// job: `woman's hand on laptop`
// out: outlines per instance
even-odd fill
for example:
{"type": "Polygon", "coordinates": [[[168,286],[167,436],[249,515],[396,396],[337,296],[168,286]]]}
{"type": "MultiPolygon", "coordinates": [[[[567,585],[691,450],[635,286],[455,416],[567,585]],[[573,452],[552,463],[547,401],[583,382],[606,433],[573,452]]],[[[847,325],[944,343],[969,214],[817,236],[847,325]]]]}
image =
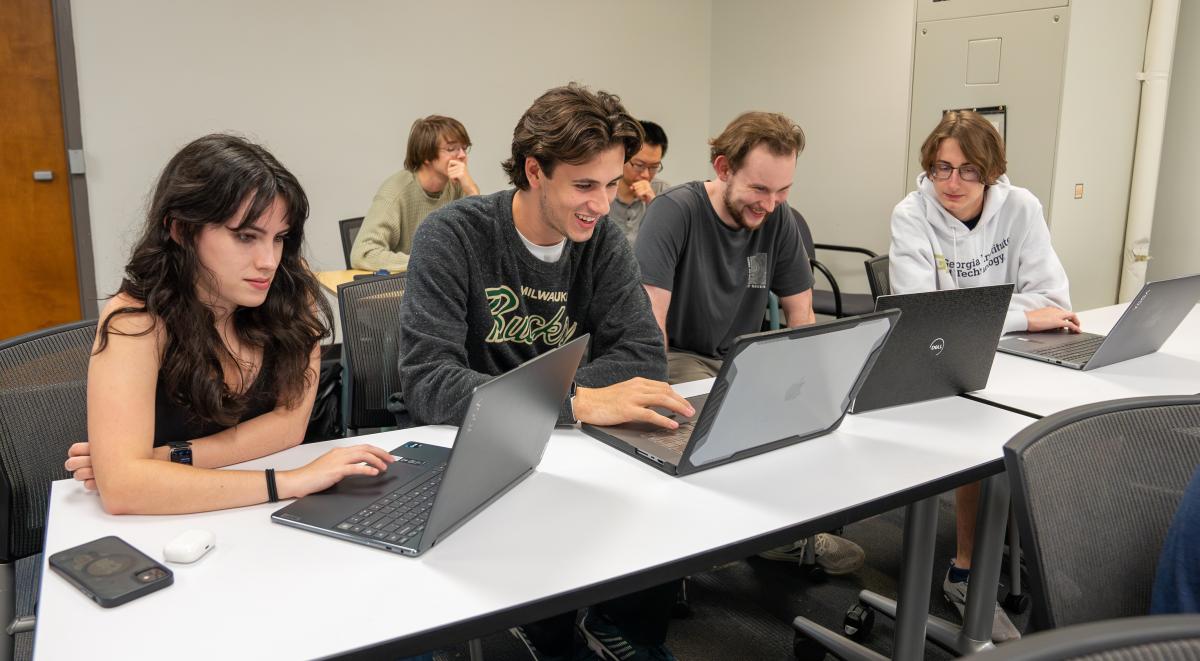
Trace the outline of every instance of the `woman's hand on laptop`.
{"type": "Polygon", "coordinates": [[[1055,307],[1046,307],[1039,309],[1024,312],[1028,320],[1028,332],[1036,332],[1054,330],[1065,328],[1074,333],[1081,332],[1079,320],[1075,313],[1055,307]]]}
{"type": "Polygon", "coordinates": [[[695,412],[687,400],[675,392],[667,383],[638,377],[603,388],[592,388],[578,387],[573,403],[574,414],[577,420],[596,425],[612,425],[636,421],[649,423],[673,430],[679,426],[677,422],[651,409],[655,407],[669,410],[684,416],[692,416],[695,412]]]}
{"type": "Polygon", "coordinates": [[[333,449],[301,468],[278,473],[276,477],[279,499],[297,498],[329,488],[346,477],[353,475],[375,476],[387,470],[387,466],[395,461],[395,457],[383,449],[370,445],[363,444],[353,446],[333,449]]]}

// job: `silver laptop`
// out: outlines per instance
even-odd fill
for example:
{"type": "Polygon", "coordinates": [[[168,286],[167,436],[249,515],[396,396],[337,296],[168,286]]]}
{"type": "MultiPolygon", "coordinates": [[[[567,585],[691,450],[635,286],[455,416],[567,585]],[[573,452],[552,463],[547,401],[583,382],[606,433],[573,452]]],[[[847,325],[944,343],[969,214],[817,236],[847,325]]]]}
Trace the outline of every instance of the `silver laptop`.
{"type": "Polygon", "coordinates": [[[956,395],[986,387],[1013,289],[1012,283],[970,288],[881,296],[876,300],[876,310],[898,309],[902,315],[854,402],[851,412],[855,413],[956,395]]]}
{"type": "Polygon", "coordinates": [[[1146,284],[1131,302],[1107,336],[1089,333],[1074,334],[1065,331],[1012,333],[1001,340],[997,349],[1003,352],[1080,370],[1090,370],[1156,352],[1200,300],[1200,273],[1146,284]]]}
{"type": "Polygon", "coordinates": [[[452,449],[409,441],[391,452],[397,459],[382,476],[350,476],[329,489],[298,500],[272,514],[274,522],[402,554],[417,556],[429,549],[530,474],[539,463],[590,337],[586,334],[565,345],[537,357],[475,388],[452,449]]]}
{"type": "Polygon", "coordinates": [[[604,427],[583,424],[583,431],[609,445],[671,475],[686,475],[830,433],[837,428],[896,322],[900,311],[890,310],[803,327],[739,336],[729,351],[709,393],[688,399],[697,413],[689,418],[677,417],[680,427],[671,431],[641,422],[604,427]]]}

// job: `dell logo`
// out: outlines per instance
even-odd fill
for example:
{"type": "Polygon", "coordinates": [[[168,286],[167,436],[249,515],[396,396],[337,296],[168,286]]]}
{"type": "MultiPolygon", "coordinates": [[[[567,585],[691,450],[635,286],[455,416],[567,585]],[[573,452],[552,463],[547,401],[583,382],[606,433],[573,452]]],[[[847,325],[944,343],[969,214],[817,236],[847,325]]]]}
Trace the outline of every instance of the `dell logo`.
{"type": "Polygon", "coordinates": [[[934,352],[935,356],[939,356],[944,351],[945,345],[944,339],[939,337],[934,339],[929,345],[929,349],[934,352]]]}

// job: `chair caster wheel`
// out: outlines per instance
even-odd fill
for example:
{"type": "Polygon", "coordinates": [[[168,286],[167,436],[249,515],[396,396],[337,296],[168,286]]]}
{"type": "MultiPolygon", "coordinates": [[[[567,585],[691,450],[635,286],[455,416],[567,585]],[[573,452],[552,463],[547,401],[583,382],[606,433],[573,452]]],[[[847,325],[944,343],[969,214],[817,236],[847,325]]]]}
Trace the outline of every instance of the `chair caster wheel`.
{"type": "Polygon", "coordinates": [[[843,631],[846,636],[861,641],[869,636],[873,628],[875,620],[875,610],[862,604],[854,604],[847,611],[843,620],[843,631]]]}
{"type": "Polygon", "coordinates": [[[1008,610],[1020,614],[1025,613],[1029,608],[1031,601],[1028,593],[1024,593],[1017,595],[1010,594],[1005,597],[1002,603],[1003,607],[1008,610]]]}
{"type": "Polygon", "coordinates": [[[793,642],[793,655],[799,661],[823,661],[826,657],[826,652],[825,648],[814,640],[799,632],[795,632],[793,642]]]}
{"type": "Polygon", "coordinates": [[[681,600],[674,603],[671,608],[671,617],[677,619],[683,619],[690,618],[693,613],[691,605],[686,601],[681,600]]]}

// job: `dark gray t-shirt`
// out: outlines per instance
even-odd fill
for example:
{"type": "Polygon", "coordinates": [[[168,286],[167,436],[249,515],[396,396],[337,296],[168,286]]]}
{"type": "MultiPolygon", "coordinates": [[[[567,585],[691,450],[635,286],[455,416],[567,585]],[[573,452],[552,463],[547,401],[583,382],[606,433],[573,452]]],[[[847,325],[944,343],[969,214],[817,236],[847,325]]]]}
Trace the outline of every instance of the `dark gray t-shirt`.
{"type": "Polygon", "coordinates": [[[702,182],[696,180],[665,191],[650,205],[643,220],[635,250],[644,283],[673,292],[665,326],[670,347],[722,359],[737,336],[760,330],[770,291],[784,298],[811,289],[814,278],[789,206],[781,203],[756,231],[730,229],[720,221],[702,182]]]}

